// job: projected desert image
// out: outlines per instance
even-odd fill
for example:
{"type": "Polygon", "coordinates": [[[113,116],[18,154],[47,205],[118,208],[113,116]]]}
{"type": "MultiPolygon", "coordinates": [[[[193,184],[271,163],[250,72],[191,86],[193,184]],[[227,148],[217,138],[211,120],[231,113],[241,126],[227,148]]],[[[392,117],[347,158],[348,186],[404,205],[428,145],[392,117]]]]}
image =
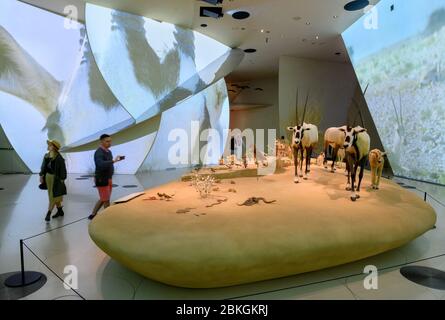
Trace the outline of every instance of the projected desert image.
{"type": "Polygon", "coordinates": [[[391,1],[383,0],[377,6],[377,29],[365,29],[366,17],[360,20],[344,33],[343,36],[365,97],[385,148],[389,153],[390,163],[396,175],[444,184],[445,180],[445,68],[445,0],[431,0],[429,6],[422,6],[423,0],[391,1]],[[422,16],[422,19],[409,19],[410,15],[422,16]],[[394,2],[394,10],[389,9],[394,2]]]}

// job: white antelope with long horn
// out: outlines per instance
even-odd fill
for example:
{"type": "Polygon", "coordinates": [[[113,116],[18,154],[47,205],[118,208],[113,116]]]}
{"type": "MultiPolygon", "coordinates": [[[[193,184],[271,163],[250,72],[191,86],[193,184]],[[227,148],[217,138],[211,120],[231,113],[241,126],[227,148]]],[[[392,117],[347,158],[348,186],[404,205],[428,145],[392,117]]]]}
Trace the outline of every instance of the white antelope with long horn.
{"type": "MultiPolygon", "coordinates": [[[[293,152],[294,159],[295,173],[294,182],[299,183],[299,178],[303,176],[303,172],[302,167],[304,158],[304,154],[306,151],[306,157],[305,172],[304,179],[307,180],[310,172],[310,168],[312,152],[316,146],[318,142],[318,128],[312,124],[308,124],[304,122],[306,112],[309,96],[309,91],[306,98],[301,125],[299,125],[292,127],[288,127],[287,129],[292,132],[292,140],[291,144],[293,152]],[[300,164],[300,172],[298,172],[298,154],[299,150],[301,155],[300,164]]],[[[296,111],[297,123],[299,123],[298,114],[298,89],[297,92],[297,102],[296,111]]]]}
{"type": "Polygon", "coordinates": [[[360,198],[359,193],[362,179],[364,174],[364,170],[370,149],[370,137],[364,128],[359,126],[354,128],[348,128],[345,132],[345,141],[344,146],[346,153],[346,157],[348,173],[347,184],[346,189],[352,191],[351,200],[355,201],[360,198]],[[358,182],[357,188],[355,188],[356,175],[358,167],[360,167],[359,181],[358,182]]]}

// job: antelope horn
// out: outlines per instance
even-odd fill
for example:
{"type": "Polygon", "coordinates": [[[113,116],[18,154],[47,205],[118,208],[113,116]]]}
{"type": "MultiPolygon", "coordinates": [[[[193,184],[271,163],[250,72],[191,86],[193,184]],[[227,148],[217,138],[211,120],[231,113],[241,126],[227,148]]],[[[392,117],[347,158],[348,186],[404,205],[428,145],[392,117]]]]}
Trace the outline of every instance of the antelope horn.
{"type": "Polygon", "coordinates": [[[363,95],[365,96],[369,87],[369,83],[368,83],[364,91],[363,95]]]}
{"type": "Polygon", "coordinates": [[[297,126],[299,122],[298,111],[299,95],[299,89],[297,88],[296,106],[296,122],[297,126]]]}
{"type": "Polygon", "coordinates": [[[399,125],[401,126],[401,123],[400,123],[398,114],[395,102],[393,97],[391,94],[392,105],[393,103],[394,111],[396,116],[396,120],[399,125]]]}
{"type": "Polygon", "coordinates": [[[302,121],[301,125],[302,123],[302,126],[305,120],[305,116],[308,102],[310,90],[309,88],[307,95],[305,103],[303,116],[302,121]]]}
{"type": "Polygon", "coordinates": [[[401,126],[404,127],[403,119],[402,110],[402,100],[401,91],[399,91],[399,113],[401,126]]]}

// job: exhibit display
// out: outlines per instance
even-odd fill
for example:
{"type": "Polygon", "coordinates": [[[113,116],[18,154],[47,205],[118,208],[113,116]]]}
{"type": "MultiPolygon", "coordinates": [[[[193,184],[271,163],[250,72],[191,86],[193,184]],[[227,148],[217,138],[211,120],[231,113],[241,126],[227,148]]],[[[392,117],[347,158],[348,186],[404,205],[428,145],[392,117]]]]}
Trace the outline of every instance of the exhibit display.
{"type": "MultiPolygon", "coordinates": [[[[124,204],[112,206],[90,224],[89,233],[94,242],[105,252],[118,262],[144,276],[170,285],[192,288],[208,288],[228,286],[287,276],[321,269],[358,260],[402,246],[434,227],[437,218],[434,210],[419,197],[385,178],[380,183],[381,191],[362,190],[360,201],[354,203],[347,197],[344,189],[346,177],[341,173],[331,174],[322,167],[312,166],[310,179],[299,185],[293,182],[293,168],[288,166],[283,173],[260,178],[254,177],[232,177],[212,183],[212,190],[207,197],[201,197],[190,179],[146,190],[144,195],[124,204]],[[166,199],[163,195],[172,196],[166,199]]],[[[363,180],[371,181],[370,173],[366,172],[363,180]]]]}
{"type": "Polygon", "coordinates": [[[0,0],[0,298],[95,299],[237,299],[364,298],[403,298],[411,289],[419,297],[445,298],[444,292],[398,284],[404,272],[416,279],[415,269],[400,269],[418,262],[440,268],[444,266],[445,126],[445,0],[376,0],[336,1],[284,0],[268,1],[122,0],[67,3],[42,0],[0,0]],[[19,174],[3,168],[17,168],[18,159],[30,170],[19,174]],[[31,281],[43,286],[27,297],[31,281]]]}
{"type": "Polygon", "coordinates": [[[395,174],[411,178],[445,184],[445,142],[444,138],[445,118],[445,52],[442,47],[445,40],[445,3],[441,0],[432,0],[427,2],[420,0],[381,0],[371,12],[361,18],[343,33],[343,38],[362,89],[368,88],[365,98],[385,149],[388,153],[389,162],[395,174]]]}

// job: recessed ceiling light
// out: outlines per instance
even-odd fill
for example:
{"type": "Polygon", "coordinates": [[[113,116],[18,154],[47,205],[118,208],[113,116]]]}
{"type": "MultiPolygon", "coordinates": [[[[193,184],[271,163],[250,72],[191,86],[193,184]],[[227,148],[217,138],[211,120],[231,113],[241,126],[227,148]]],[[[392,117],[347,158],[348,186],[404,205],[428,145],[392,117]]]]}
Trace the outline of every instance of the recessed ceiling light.
{"type": "Polygon", "coordinates": [[[333,18],[336,19],[340,16],[337,15],[334,15],[333,18]]]}
{"type": "Polygon", "coordinates": [[[248,19],[246,18],[250,17],[250,13],[246,11],[238,11],[234,13],[233,12],[232,17],[235,19],[239,20],[248,19]]]}
{"type": "Polygon", "coordinates": [[[306,22],[306,25],[310,25],[311,23],[310,22],[306,22]]]}
{"type": "Polygon", "coordinates": [[[247,49],[245,49],[244,52],[247,53],[254,53],[258,50],[251,48],[247,49]]]}
{"type": "Polygon", "coordinates": [[[301,17],[297,16],[296,16],[292,18],[294,21],[298,21],[302,19],[301,17]]]}
{"type": "Polygon", "coordinates": [[[344,6],[344,9],[348,11],[355,11],[363,9],[369,5],[369,0],[355,0],[348,3],[344,6]]]}
{"type": "Polygon", "coordinates": [[[260,32],[263,33],[264,33],[264,29],[261,29],[260,32]]]}
{"type": "Polygon", "coordinates": [[[340,54],[341,56],[341,52],[336,52],[335,55],[339,56],[340,54]]]}
{"type": "Polygon", "coordinates": [[[201,24],[200,26],[204,28],[208,26],[207,24],[201,24]]]}
{"type": "Polygon", "coordinates": [[[316,38],[317,41],[319,39],[319,35],[316,35],[315,39],[316,38]]]}

